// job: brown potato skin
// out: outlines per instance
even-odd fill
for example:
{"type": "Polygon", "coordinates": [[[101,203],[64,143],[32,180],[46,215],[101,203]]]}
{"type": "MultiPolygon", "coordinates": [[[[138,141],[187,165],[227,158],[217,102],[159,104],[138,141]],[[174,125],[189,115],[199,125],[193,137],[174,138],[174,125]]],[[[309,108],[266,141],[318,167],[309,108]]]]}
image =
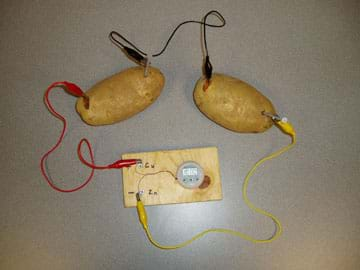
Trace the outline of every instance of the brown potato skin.
{"type": "Polygon", "coordinates": [[[206,90],[202,89],[206,78],[200,78],[196,84],[194,92],[194,100],[200,111],[206,115],[210,119],[216,123],[232,131],[243,133],[256,133],[263,132],[270,128],[273,124],[272,120],[268,117],[261,114],[264,111],[275,114],[275,109],[270,100],[268,99],[252,86],[240,80],[230,76],[216,73],[212,75],[209,86],[206,90]]]}
{"type": "Polygon", "coordinates": [[[164,86],[165,78],[158,68],[149,67],[148,76],[144,78],[144,67],[139,66],[126,69],[96,84],[85,93],[89,100],[89,109],[86,108],[84,98],[80,97],[77,101],[76,105],[76,109],[83,121],[90,125],[95,126],[113,124],[126,119],[144,110],[155,101],[160,94],[164,86]]]}

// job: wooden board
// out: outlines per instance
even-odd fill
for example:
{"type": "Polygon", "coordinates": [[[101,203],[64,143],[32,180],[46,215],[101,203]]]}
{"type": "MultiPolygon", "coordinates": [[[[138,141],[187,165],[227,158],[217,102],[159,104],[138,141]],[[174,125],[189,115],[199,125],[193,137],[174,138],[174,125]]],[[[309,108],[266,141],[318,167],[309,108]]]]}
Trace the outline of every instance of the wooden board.
{"type": "Polygon", "coordinates": [[[121,159],[129,159],[134,158],[142,160],[143,164],[123,169],[123,183],[124,201],[125,207],[132,207],[136,206],[136,199],[135,194],[140,190],[144,191],[141,197],[144,204],[151,205],[197,202],[215,200],[222,200],[222,192],[218,158],[218,152],[216,147],[209,147],[207,148],[199,148],[178,150],[123,154],[121,159]],[[176,179],[177,168],[186,161],[195,161],[202,167],[206,176],[210,183],[207,187],[192,189],[188,189],[181,186],[176,179]]]}

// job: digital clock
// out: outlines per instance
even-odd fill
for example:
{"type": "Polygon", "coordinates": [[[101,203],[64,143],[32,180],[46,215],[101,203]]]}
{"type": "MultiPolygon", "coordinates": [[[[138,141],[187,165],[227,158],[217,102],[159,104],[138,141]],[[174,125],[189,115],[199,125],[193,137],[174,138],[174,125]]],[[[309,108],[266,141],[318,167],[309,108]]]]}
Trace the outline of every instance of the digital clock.
{"type": "Polygon", "coordinates": [[[191,188],[191,189],[199,187],[202,183],[204,179],[204,174],[203,170],[199,164],[193,161],[187,161],[180,166],[177,171],[177,179],[180,184],[184,187],[187,188],[191,188]]]}
{"type": "Polygon", "coordinates": [[[189,168],[184,168],[183,171],[183,175],[186,176],[196,176],[198,174],[198,170],[197,167],[191,167],[189,168]]]}

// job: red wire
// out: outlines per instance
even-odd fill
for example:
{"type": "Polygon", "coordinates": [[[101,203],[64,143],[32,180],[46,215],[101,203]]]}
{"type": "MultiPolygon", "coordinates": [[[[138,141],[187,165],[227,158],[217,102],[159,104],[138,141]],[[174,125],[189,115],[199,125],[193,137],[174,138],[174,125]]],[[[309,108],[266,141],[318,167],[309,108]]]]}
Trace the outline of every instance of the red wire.
{"type": "Polygon", "coordinates": [[[61,86],[67,91],[73,95],[79,97],[84,95],[83,91],[75,84],[63,81],[65,82],[56,82],[50,85],[47,89],[44,96],[44,101],[47,107],[52,114],[63,122],[63,128],[59,138],[56,144],[47,152],[42,156],[40,163],[41,172],[47,182],[53,189],[58,191],[67,193],[76,191],[81,189],[87,185],[91,180],[94,174],[94,169],[119,169],[125,167],[129,167],[136,164],[142,161],[137,159],[121,159],[111,164],[103,166],[97,165],[94,164],[94,158],[90,142],[85,138],[81,139],[78,145],[77,150],[78,156],[80,161],[92,169],[90,174],[86,181],[79,186],[75,188],[69,189],[63,189],[58,187],[54,185],[47,174],[45,167],[45,163],[48,157],[52,152],[58,148],[62,141],[66,131],[67,123],[65,118],[57,112],[55,110],[51,104],[49,100],[49,95],[50,91],[56,87],[61,86]],[[84,142],[87,146],[91,161],[91,163],[85,160],[81,152],[81,148],[84,142]]]}
{"type": "Polygon", "coordinates": [[[74,188],[70,189],[63,189],[56,186],[52,182],[48,176],[45,168],[45,164],[46,160],[51,153],[58,148],[62,141],[65,134],[66,129],[67,125],[66,119],[61,115],[55,111],[49,100],[49,95],[50,91],[56,87],[61,86],[65,86],[68,91],[73,94],[77,96],[81,95],[82,91],[77,86],[77,90],[72,83],[65,82],[55,82],[48,87],[45,93],[44,98],[45,103],[47,107],[52,114],[63,122],[63,128],[59,138],[56,144],[48,151],[43,155],[41,159],[40,164],[41,171],[45,179],[50,186],[55,190],[66,193],[74,192],[81,189],[87,185],[91,180],[94,174],[94,169],[105,169],[109,166],[96,166],[94,163],[94,158],[91,146],[88,140],[84,138],[79,142],[78,149],[78,153],[80,160],[92,169],[90,174],[86,181],[80,185],[74,188]],[[87,162],[83,157],[81,153],[81,145],[85,142],[89,151],[90,158],[92,163],[87,162]]]}
{"type": "MultiPolygon", "coordinates": [[[[109,169],[109,165],[103,166],[95,165],[93,160],[92,157],[91,159],[92,163],[90,163],[84,159],[81,153],[81,149],[83,142],[85,142],[90,150],[90,152],[92,155],[91,150],[91,146],[89,142],[86,138],[82,138],[84,139],[81,139],[78,145],[77,151],[79,158],[84,164],[93,169],[109,169]]],[[[91,157],[91,154],[90,156],[91,157]]]]}

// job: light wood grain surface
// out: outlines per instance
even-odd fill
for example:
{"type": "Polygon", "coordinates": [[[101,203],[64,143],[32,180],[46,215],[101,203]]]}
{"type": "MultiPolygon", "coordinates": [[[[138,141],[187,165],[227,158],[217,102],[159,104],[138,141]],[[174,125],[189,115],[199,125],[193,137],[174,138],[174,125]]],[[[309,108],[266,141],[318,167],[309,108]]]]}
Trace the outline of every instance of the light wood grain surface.
{"type": "Polygon", "coordinates": [[[222,196],[221,182],[219,169],[218,152],[217,147],[209,147],[207,148],[200,148],[164,151],[147,152],[139,153],[130,153],[122,155],[122,159],[129,159],[134,158],[141,159],[143,163],[142,166],[134,166],[123,169],[123,194],[125,207],[132,207],[136,206],[135,192],[144,191],[142,198],[144,205],[151,205],[181,203],[198,202],[202,201],[221,200],[222,196]],[[202,168],[206,176],[210,179],[210,184],[205,188],[187,189],[180,185],[175,177],[178,167],[186,161],[196,161],[202,168]]]}

